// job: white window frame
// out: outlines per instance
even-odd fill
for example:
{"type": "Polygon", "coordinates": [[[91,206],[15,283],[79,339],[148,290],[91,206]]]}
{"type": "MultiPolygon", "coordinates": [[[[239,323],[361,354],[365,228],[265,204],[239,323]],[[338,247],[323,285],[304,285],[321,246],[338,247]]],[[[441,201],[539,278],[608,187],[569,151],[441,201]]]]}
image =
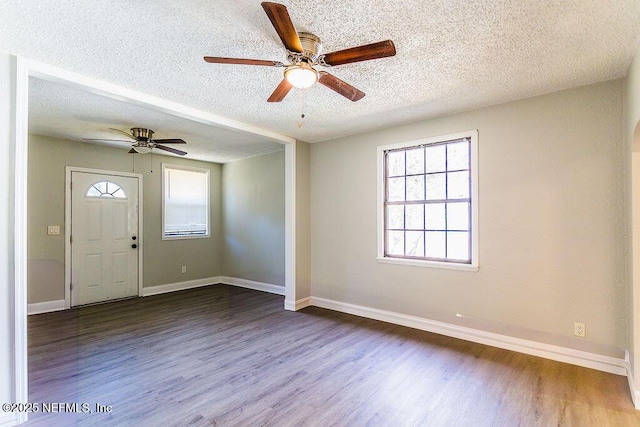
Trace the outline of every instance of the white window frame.
{"type": "Polygon", "coordinates": [[[380,146],[377,149],[377,261],[384,263],[468,271],[478,271],[479,267],[478,250],[478,142],[478,130],[471,130],[458,133],[380,146]],[[470,162],[471,197],[471,263],[465,263],[386,257],[384,253],[385,243],[385,214],[384,210],[385,194],[385,151],[408,148],[423,145],[435,144],[469,137],[471,154],[470,162]]]}
{"type": "Polygon", "coordinates": [[[194,239],[211,238],[211,218],[210,211],[211,207],[210,190],[210,169],[202,168],[174,164],[166,163],[162,163],[162,231],[161,229],[162,236],[162,240],[173,240],[194,239]],[[190,235],[191,234],[179,235],[165,235],[165,196],[166,184],[165,179],[166,173],[166,169],[175,169],[200,173],[206,173],[207,195],[207,212],[206,216],[207,220],[207,230],[206,234],[190,235]]]}

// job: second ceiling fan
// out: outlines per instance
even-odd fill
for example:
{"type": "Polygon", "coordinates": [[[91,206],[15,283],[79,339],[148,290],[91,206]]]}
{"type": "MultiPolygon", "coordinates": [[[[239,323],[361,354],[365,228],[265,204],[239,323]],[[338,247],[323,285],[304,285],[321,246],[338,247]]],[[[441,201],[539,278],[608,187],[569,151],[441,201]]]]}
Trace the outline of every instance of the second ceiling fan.
{"type": "Polygon", "coordinates": [[[325,71],[316,71],[315,66],[333,66],[393,56],[397,53],[393,42],[388,40],[323,54],[321,41],[316,35],[305,32],[296,32],[295,28],[292,23],[286,7],[280,3],[262,2],[262,6],[285,47],[287,52],[288,65],[277,61],[235,58],[205,56],[204,60],[209,63],[284,67],[284,78],[268,99],[268,102],[281,102],[293,87],[300,88],[307,88],[318,82],[354,102],[364,97],[365,93],[325,71]]]}
{"type": "Polygon", "coordinates": [[[154,139],[153,137],[154,131],[146,128],[135,127],[130,129],[130,132],[126,132],[115,128],[108,128],[121,133],[127,136],[131,141],[127,141],[101,138],[97,139],[83,138],[84,140],[91,141],[116,142],[129,142],[133,144],[129,152],[131,154],[139,153],[144,154],[151,152],[153,148],[162,150],[182,156],[186,155],[187,152],[163,145],[164,144],[187,144],[184,140],[175,138],[169,139],[154,139]]]}

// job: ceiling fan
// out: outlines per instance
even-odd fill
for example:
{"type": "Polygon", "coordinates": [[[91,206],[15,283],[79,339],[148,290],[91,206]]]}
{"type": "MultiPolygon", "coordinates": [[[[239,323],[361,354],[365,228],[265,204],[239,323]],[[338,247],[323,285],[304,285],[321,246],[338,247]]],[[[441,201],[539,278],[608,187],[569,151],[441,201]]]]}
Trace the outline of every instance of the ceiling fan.
{"type": "MultiPolygon", "coordinates": [[[[120,130],[121,129],[109,128],[110,129],[122,133],[135,142],[132,145],[132,149],[128,152],[133,154],[138,153],[143,154],[151,152],[151,150],[155,148],[183,156],[187,154],[187,152],[162,145],[163,144],[187,144],[183,139],[154,139],[152,138],[154,131],[150,129],[135,127],[130,129],[130,133],[120,130]]],[[[91,141],[120,142],[130,142],[130,141],[107,139],[93,139],[83,138],[84,140],[91,141]]]]}
{"type": "Polygon", "coordinates": [[[287,52],[288,65],[277,61],[218,57],[205,56],[204,61],[211,63],[284,67],[284,78],[268,99],[268,102],[281,102],[292,88],[307,88],[318,82],[341,95],[354,102],[364,97],[365,93],[325,71],[318,71],[314,66],[323,66],[328,67],[362,61],[394,56],[396,52],[393,42],[388,40],[323,54],[320,38],[313,34],[305,32],[296,32],[295,28],[292,23],[286,7],[282,4],[270,2],[261,2],[262,6],[285,47],[287,52]]]}

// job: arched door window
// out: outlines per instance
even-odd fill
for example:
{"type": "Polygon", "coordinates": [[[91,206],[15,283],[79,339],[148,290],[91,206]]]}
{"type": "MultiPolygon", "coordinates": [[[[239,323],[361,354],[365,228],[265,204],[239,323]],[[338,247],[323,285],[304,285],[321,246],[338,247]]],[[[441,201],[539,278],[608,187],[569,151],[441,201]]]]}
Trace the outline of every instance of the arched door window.
{"type": "Polygon", "coordinates": [[[103,181],[96,183],[89,186],[85,193],[85,197],[90,198],[110,198],[125,199],[127,198],[126,194],[122,188],[118,184],[108,181],[103,181]]]}

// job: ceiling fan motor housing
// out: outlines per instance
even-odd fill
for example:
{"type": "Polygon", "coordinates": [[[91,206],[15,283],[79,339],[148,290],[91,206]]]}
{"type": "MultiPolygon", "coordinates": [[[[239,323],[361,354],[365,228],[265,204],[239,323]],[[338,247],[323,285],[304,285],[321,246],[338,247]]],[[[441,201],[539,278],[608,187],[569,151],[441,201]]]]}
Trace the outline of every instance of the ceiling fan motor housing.
{"type": "Polygon", "coordinates": [[[316,63],[318,58],[322,51],[322,44],[319,37],[311,33],[303,32],[298,32],[298,36],[303,49],[303,53],[299,54],[292,53],[293,58],[289,58],[292,63],[295,63],[305,59],[310,63],[316,63]],[[294,60],[298,58],[298,61],[294,60]]]}
{"type": "Polygon", "coordinates": [[[131,128],[130,130],[133,137],[138,141],[143,141],[147,142],[151,140],[154,132],[152,130],[144,128],[131,128]]]}

